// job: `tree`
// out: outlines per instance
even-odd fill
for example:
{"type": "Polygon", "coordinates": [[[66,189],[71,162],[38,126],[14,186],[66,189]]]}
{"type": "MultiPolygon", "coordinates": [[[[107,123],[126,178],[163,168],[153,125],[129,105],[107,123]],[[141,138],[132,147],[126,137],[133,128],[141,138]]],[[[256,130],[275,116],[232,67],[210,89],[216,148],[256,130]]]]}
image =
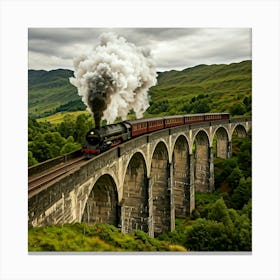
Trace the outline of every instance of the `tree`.
{"type": "Polygon", "coordinates": [[[246,108],[244,104],[240,102],[235,103],[231,108],[230,111],[231,115],[241,115],[245,114],[246,110],[246,108]]]}
{"type": "Polygon", "coordinates": [[[74,142],[74,140],[73,136],[69,136],[66,141],[65,145],[62,148],[60,152],[61,155],[62,153],[62,155],[79,149],[80,147],[81,149],[81,145],[77,143],[74,142]]]}
{"type": "Polygon", "coordinates": [[[61,136],[59,132],[54,132],[50,133],[45,133],[44,136],[45,141],[49,144],[49,150],[50,158],[53,158],[58,156],[61,155],[60,150],[61,152],[61,148],[65,145],[66,141],[66,139],[61,136]]]}
{"type": "MultiPolygon", "coordinates": [[[[183,243],[184,246],[191,250],[200,251],[250,251],[252,242],[251,229],[250,207],[249,202],[247,207],[243,207],[242,211],[240,212],[234,209],[228,209],[222,199],[218,199],[215,203],[206,206],[208,214],[205,218],[200,218],[194,221],[194,222],[191,226],[187,226],[185,232],[185,239],[183,243]]],[[[178,236],[182,236],[179,232],[178,236]]]]}
{"type": "Polygon", "coordinates": [[[240,180],[243,175],[240,169],[238,168],[240,167],[235,167],[232,171],[230,175],[228,176],[227,181],[231,189],[232,190],[238,186],[240,180]]]}
{"type": "Polygon", "coordinates": [[[233,225],[229,215],[227,207],[225,204],[224,200],[221,198],[216,201],[211,208],[210,212],[208,214],[208,219],[213,220],[218,222],[222,222],[225,226],[230,227],[234,226],[233,225]]]}
{"type": "Polygon", "coordinates": [[[83,114],[82,114],[77,117],[75,125],[75,132],[74,136],[75,142],[82,144],[83,144],[85,140],[85,136],[89,129],[91,128],[88,126],[92,124],[92,122],[88,121],[88,119],[87,115],[83,114]]]}
{"type": "Polygon", "coordinates": [[[227,235],[225,226],[220,222],[209,220],[199,218],[193,226],[187,228],[185,241],[184,244],[185,247],[193,251],[227,251],[229,246],[229,241],[227,235]]]}
{"type": "Polygon", "coordinates": [[[42,134],[40,132],[35,139],[34,140],[34,141],[28,143],[28,150],[32,152],[33,157],[39,162],[41,162],[51,158],[50,147],[50,146],[44,139],[42,134]]]}
{"type": "Polygon", "coordinates": [[[245,177],[247,177],[251,176],[251,166],[252,162],[251,149],[252,149],[251,142],[251,137],[244,139],[240,147],[240,150],[238,154],[238,164],[243,173],[245,177]]]}
{"type": "Polygon", "coordinates": [[[248,177],[246,180],[244,177],[240,179],[240,182],[237,188],[235,188],[232,195],[232,199],[233,207],[236,209],[242,209],[243,206],[248,202],[251,197],[251,183],[252,185],[251,177],[248,177]]]}
{"type": "Polygon", "coordinates": [[[75,131],[75,122],[72,117],[68,114],[64,116],[63,120],[64,121],[60,123],[57,128],[58,132],[65,138],[70,137],[68,136],[73,136],[75,131]]]}
{"type": "Polygon", "coordinates": [[[210,111],[210,107],[209,107],[207,102],[205,101],[198,101],[194,103],[193,109],[193,113],[206,113],[210,111]]]}
{"type": "Polygon", "coordinates": [[[32,152],[30,151],[28,151],[28,166],[31,166],[37,164],[38,162],[33,156],[32,152]]]}

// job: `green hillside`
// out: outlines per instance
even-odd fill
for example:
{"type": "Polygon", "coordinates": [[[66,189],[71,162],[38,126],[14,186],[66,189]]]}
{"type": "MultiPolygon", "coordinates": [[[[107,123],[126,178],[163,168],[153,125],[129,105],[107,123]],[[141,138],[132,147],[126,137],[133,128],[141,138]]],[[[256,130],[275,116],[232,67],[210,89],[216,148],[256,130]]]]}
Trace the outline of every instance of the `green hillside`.
{"type": "Polygon", "coordinates": [[[159,112],[165,112],[166,115],[170,114],[191,113],[221,112],[230,111],[234,105],[241,103],[244,112],[240,114],[251,114],[252,65],[252,61],[244,61],[239,63],[235,63],[228,65],[200,65],[180,71],[171,71],[159,73],[157,86],[150,89],[151,101],[151,107],[147,110],[149,114],[159,114],[159,112]]]}
{"type": "Polygon", "coordinates": [[[37,118],[46,116],[51,115],[57,112],[64,111],[69,111],[84,110],[85,107],[77,93],[77,89],[69,82],[69,77],[73,76],[73,71],[61,69],[49,71],[39,70],[29,70],[28,73],[28,110],[29,116],[37,118]]]}
{"type": "MultiPolygon", "coordinates": [[[[230,112],[234,115],[251,115],[252,75],[252,61],[244,61],[239,63],[212,65],[200,65],[180,71],[175,70],[158,73],[158,84],[149,90],[150,98],[150,106],[144,116],[151,116],[190,113],[223,112],[230,112]]],[[[86,109],[77,93],[77,89],[69,83],[69,77],[73,76],[73,71],[67,70],[59,69],[50,71],[37,70],[29,70],[28,75],[29,86],[28,84],[29,96],[28,102],[29,108],[29,116],[33,118],[37,118],[49,116],[59,112],[67,112],[80,111],[86,109]]]]}

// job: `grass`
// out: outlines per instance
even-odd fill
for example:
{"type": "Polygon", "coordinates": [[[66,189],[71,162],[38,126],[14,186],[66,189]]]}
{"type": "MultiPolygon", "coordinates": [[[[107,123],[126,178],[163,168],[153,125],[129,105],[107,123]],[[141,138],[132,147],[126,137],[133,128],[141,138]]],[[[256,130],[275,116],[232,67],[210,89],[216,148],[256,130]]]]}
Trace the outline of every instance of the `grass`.
{"type": "Polygon", "coordinates": [[[138,230],[132,233],[127,234],[121,233],[119,229],[111,225],[105,224],[98,224],[93,226],[83,223],[78,223],[74,224],[55,225],[43,227],[37,227],[29,229],[28,234],[28,250],[33,252],[44,251],[59,251],[63,252],[78,251],[80,252],[87,251],[95,252],[100,251],[113,251],[117,252],[122,251],[182,251],[186,251],[185,247],[165,241],[162,241],[149,237],[148,234],[138,230]]]}
{"type": "Polygon", "coordinates": [[[68,115],[69,115],[75,118],[80,115],[82,114],[86,114],[90,115],[90,113],[86,110],[84,111],[66,112],[62,112],[56,113],[56,114],[41,118],[37,119],[38,122],[50,122],[50,123],[55,125],[59,124],[63,121],[65,116],[68,115]]]}

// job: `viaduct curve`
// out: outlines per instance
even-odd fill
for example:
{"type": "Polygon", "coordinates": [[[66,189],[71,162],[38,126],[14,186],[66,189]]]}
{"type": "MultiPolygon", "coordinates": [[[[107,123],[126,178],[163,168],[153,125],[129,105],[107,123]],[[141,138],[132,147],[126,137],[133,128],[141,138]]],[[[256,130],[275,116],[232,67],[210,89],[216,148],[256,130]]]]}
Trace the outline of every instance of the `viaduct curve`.
{"type": "Polygon", "coordinates": [[[187,125],[162,130],[133,139],[94,158],[87,161],[75,170],[71,170],[61,178],[55,181],[43,190],[29,197],[28,202],[28,219],[29,227],[79,222],[93,223],[108,223],[120,227],[124,233],[139,229],[148,232],[150,236],[167,231],[172,231],[175,227],[175,217],[184,217],[190,214],[195,207],[195,191],[211,193],[214,189],[214,176],[213,153],[215,149],[216,156],[222,158],[231,158],[232,138],[234,133],[241,137],[245,137],[252,127],[251,118],[241,118],[237,119],[224,120],[187,125]]]}

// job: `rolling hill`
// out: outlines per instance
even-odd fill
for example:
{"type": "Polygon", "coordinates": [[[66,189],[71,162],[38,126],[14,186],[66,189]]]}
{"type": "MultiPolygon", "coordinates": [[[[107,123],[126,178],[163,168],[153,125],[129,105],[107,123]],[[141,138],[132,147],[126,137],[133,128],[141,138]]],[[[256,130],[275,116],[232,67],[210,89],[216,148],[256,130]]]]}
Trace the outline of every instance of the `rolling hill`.
{"type": "MultiPolygon", "coordinates": [[[[166,111],[167,114],[186,113],[202,113],[210,111],[213,112],[229,112],[232,107],[238,102],[243,102],[244,98],[251,100],[252,88],[252,65],[251,61],[244,61],[239,63],[234,63],[227,65],[200,65],[180,71],[172,71],[159,73],[158,78],[158,85],[150,89],[151,101],[151,106],[148,110],[149,113],[157,112],[157,107],[164,107],[158,111],[166,111]],[[207,106],[210,108],[202,108],[207,106]]],[[[249,107],[247,111],[250,115],[251,111],[249,107]]]]}
{"type": "Polygon", "coordinates": [[[39,118],[40,117],[51,115],[57,112],[64,111],[69,111],[84,110],[85,107],[77,93],[77,89],[69,82],[69,77],[73,76],[73,71],[69,70],[61,69],[48,71],[40,70],[28,70],[28,109],[29,117],[39,118]]]}
{"type": "MultiPolygon", "coordinates": [[[[211,65],[199,65],[179,71],[174,70],[158,73],[158,81],[157,85],[151,88],[149,92],[151,101],[145,116],[150,116],[189,113],[220,112],[229,112],[237,102],[243,108],[238,115],[251,115],[252,75],[252,61],[248,60],[242,62],[229,64],[211,65]]],[[[69,83],[69,77],[73,76],[73,71],[63,69],[51,70],[53,71],[35,70],[28,70],[28,89],[29,93],[28,104],[28,109],[29,117],[36,118],[52,115],[58,112],[73,111],[80,111],[86,109],[77,93],[77,89],[69,83]]]]}

